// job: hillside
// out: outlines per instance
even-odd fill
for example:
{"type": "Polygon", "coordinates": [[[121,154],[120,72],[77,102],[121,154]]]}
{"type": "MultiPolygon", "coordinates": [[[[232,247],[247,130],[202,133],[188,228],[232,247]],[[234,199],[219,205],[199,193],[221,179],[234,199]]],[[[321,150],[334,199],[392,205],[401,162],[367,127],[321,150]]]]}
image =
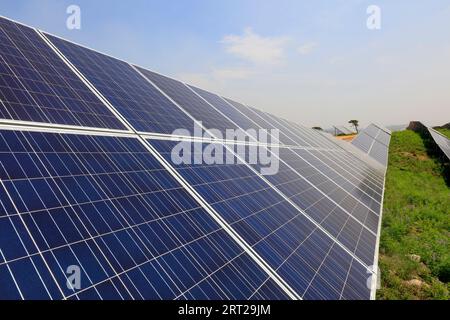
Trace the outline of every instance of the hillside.
{"type": "Polygon", "coordinates": [[[411,131],[393,132],[391,143],[385,193],[382,234],[380,245],[380,265],[382,277],[382,286],[378,293],[377,299],[450,299],[449,291],[450,287],[450,189],[444,178],[444,165],[427,150],[428,143],[417,133],[411,131]]]}

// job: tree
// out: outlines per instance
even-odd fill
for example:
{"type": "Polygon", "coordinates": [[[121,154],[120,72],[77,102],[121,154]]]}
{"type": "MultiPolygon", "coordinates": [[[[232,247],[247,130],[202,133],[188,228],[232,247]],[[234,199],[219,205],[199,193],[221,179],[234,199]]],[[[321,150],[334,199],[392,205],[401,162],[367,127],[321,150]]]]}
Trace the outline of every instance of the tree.
{"type": "Polygon", "coordinates": [[[320,127],[316,126],[311,128],[315,130],[323,131],[324,130],[320,127]]]}
{"type": "Polygon", "coordinates": [[[358,126],[359,128],[359,121],[357,120],[350,120],[348,123],[353,125],[357,133],[359,133],[358,126]]]}

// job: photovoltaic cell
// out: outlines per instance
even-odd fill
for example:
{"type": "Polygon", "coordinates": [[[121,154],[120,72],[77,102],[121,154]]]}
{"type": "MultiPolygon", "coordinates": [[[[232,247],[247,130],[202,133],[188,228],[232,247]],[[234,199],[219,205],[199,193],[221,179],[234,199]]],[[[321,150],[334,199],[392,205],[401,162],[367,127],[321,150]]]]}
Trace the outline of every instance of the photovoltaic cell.
{"type": "MultiPolygon", "coordinates": [[[[356,292],[360,299],[368,298],[370,293],[362,278],[367,278],[366,270],[349,274],[354,258],[324,233],[309,219],[245,165],[237,164],[223,164],[210,165],[202,164],[195,164],[193,155],[190,165],[186,163],[174,165],[177,170],[208,202],[221,216],[272,268],[304,298],[315,299],[343,299],[350,298],[343,292],[350,292],[347,288],[349,282],[347,276],[354,280],[355,287],[351,292],[356,292]]],[[[151,140],[151,144],[169,161],[171,161],[171,151],[176,142],[151,140]]],[[[214,145],[219,154],[227,154],[222,145],[214,145]]],[[[296,183],[294,192],[301,192],[303,186],[296,183]]],[[[365,245],[362,240],[356,250],[363,250],[365,245]]],[[[374,247],[370,253],[373,261],[374,247]]],[[[343,230],[337,229],[337,236],[343,230]]],[[[191,150],[198,156],[196,149],[191,150]]],[[[320,210],[324,207],[320,207],[312,210],[320,210]]]]}
{"type": "Polygon", "coordinates": [[[163,91],[181,107],[197,120],[202,122],[206,129],[215,129],[220,131],[225,138],[227,129],[237,129],[237,126],[235,125],[207,103],[184,84],[180,82],[139,67],[137,67],[147,78],[163,91]]]}
{"type": "Polygon", "coordinates": [[[0,118],[7,119],[57,124],[117,129],[126,129],[123,125],[77,77],[39,36],[35,30],[10,21],[0,17],[0,118]]]}
{"type": "Polygon", "coordinates": [[[210,299],[287,298],[258,266],[151,155],[137,139],[78,135],[11,131],[0,131],[1,180],[0,197],[2,207],[0,218],[0,299],[210,299]],[[81,273],[81,290],[66,286],[69,266],[79,266],[81,273]]]}
{"type": "MultiPolygon", "coordinates": [[[[274,125],[260,117],[250,110],[250,108],[238,102],[225,98],[234,108],[249,119],[256,123],[259,127],[268,130],[279,129],[274,125]]],[[[282,131],[280,129],[279,135],[279,139],[280,143],[287,145],[296,145],[296,142],[289,137],[282,131]]]]}
{"type": "MultiPolygon", "coordinates": [[[[208,92],[208,91],[197,88],[193,86],[190,86],[195,92],[201,96],[211,104],[218,110],[236,124],[238,125],[238,127],[244,130],[258,130],[262,128],[235,109],[224,99],[216,94],[208,92]]],[[[258,138],[257,136],[253,136],[254,138],[258,138]]]]}
{"type": "Polygon", "coordinates": [[[137,131],[154,133],[171,134],[177,129],[181,128],[192,129],[194,122],[181,110],[171,102],[143,77],[132,68],[130,64],[69,42],[53,36],[45,34],[51,41],[64,55],[95,87],[120,113],[137,131]]]}

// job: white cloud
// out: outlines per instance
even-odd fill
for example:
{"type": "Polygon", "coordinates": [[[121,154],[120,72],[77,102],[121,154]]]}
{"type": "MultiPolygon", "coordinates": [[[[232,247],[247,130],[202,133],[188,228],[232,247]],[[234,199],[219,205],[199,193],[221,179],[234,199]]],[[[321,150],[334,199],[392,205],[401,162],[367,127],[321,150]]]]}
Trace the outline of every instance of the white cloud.
{"type": "Polygon", "coordinates": [[[270,64],[276,64],[281,62],[284,56],[284,50],[289,38],[285,36],[273,37],[264,37],[253,32],[252,28],[245,28],[243,35],[228,35],[223,38],[221,42],[225,44],[227,52],[236,56],[255,63],[270,64]]]}
{"type": "Polygon", "coordinates": [[[311,53],[317,48],[318,44],[319,43],[314,42],[310,42],[300,46],[297,50],[297,52],[302,55],[307,55],[311,53]]]}

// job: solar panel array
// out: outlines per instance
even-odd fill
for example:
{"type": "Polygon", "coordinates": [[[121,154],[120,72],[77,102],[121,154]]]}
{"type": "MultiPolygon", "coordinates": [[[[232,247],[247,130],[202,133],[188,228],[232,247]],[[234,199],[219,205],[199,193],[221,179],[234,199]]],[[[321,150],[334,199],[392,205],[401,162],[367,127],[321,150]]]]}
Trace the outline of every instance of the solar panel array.
{"type": "Polygon", "coordinates": [[[356,133],[355,131],[348,128],[344,126],[334,126],[334,129],[335,135],[342,135],[340,134],[346,135],[350,135],[356,133]]]}
{"type": "Polygon", "coordinates": [[[364,159],[358,149],[349,149],[316,131],[214,94],[0,17],[0,117],[0,299],[367,299],[374,298],[378,244],[384,179],[384,171],[364,159]],[[177,129],[193,132],[194,124],[202,124],[206,137],[197,134],[190,161],[180,163],[172,161],[172,151],[186,138],[172,132],[177,129]],[[248,162],[263,153],[280,166],[268,176],[262,174],[269,164],[248,162]],[[215,154],[234,161],[211,164],[194,161],[213,149],[215,154]],[[228,129],[244,129],[248,135],[230,141],[221,139],[228,129]],[[279,129],[270,134],[262,144],[258,129],[279,129]],[[80,271],[81,287],[71,281],[71,269],[80,271]],[[244,158],[237,152],[240,147],[246,150],[244,158]]]}
{"type": "Polygon", "coordinates": [[[442,155],[450,160],[450,140],[445,136],[430,126],[425,125],[421,122],[413,121],[409,124],[408,129],[418,132],[423,135],[429,138],[435,143],[437,148],[442,154],[442,155]]]}
{"type": "Polygon", "coordinates": [[[385,167],[387,167],[388,159],[388,154],[391,135],[391,131],[374,124],[370,124],[366,129],[359,133],[355,139],[352,142],[353,145],[358,148],[372,158],[385,167]]]}
{"type": "Polygon", "coordinates": [[[432,128],[429,128],[429,131],[432,137],[436,143],[447,157],[450,161],[450,140],[446,137],[436,130],[432,128]]]}

